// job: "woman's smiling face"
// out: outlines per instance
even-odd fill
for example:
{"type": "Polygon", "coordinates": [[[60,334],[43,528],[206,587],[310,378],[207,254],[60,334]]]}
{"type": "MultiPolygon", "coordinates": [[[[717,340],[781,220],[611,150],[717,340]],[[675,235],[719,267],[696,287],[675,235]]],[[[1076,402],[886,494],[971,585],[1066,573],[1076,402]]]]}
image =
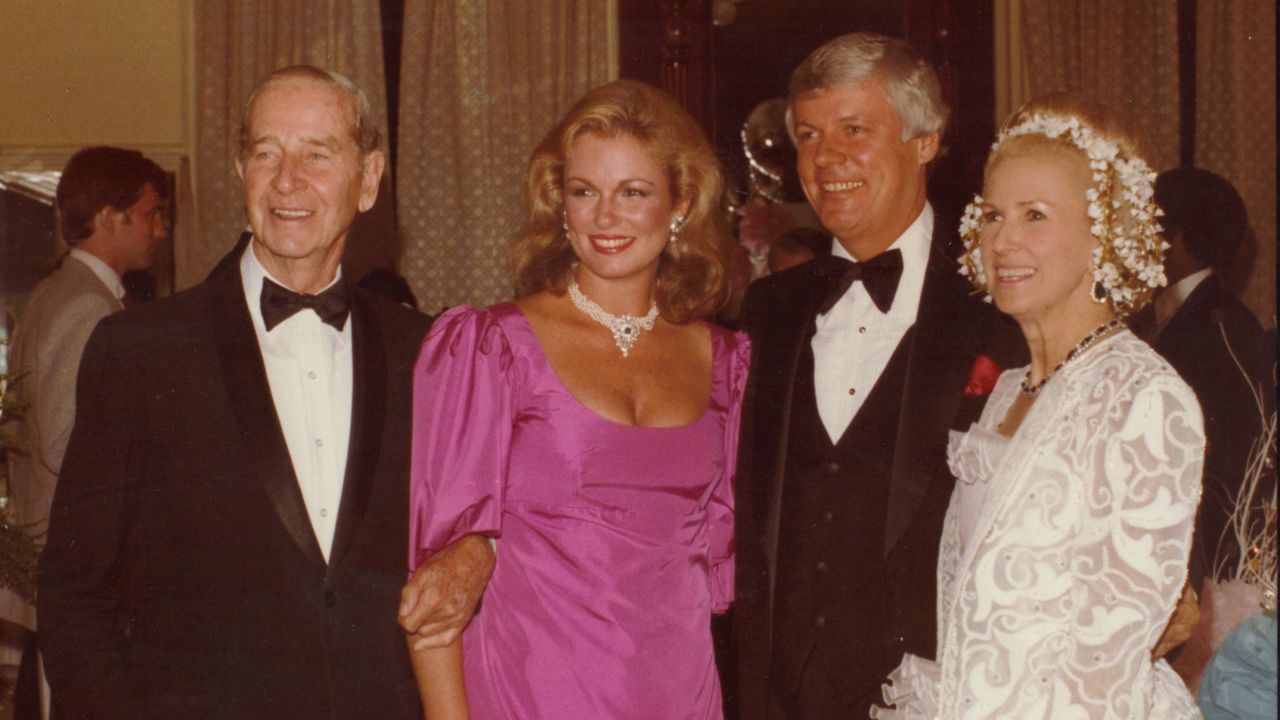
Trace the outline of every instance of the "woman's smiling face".
{"type": "Polygon", "coordinates": [[[609,137],[587,133],[574,141],[565,164],[563,195],[569,239],[583,270],[602,278],[630,277],[639,272],[657,273],[659,259],[668,241],[672,217],[680,213],[672,196],[671,184],[667,173],[636,138],[623,134],[609,137]]]}
{"type": "Polygon", "coordinates": [[[1092,183],[1087,160],[1067,150],[1045,149],[999,158],[988,171],[983,196],[980,247],[988,288],[999,310],[1021,321],[1036,321],[1051,312],[1088,308],[1092,283],[1092,252],[1100,244],[1092,234],[1086,194],[1092,183]]]}

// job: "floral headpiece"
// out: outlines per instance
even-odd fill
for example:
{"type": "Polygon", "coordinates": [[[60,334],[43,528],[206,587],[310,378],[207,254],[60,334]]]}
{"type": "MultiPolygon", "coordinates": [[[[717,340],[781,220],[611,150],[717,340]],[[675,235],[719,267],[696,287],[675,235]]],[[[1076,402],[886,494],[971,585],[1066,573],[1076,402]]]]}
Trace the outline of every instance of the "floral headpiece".
{"type": "MultiPolygon", "coordinates": [[[[1158,234],[1161,229],[1155,218],[1163,214],[1153,201],[1153,187],[1156,174],[1140,157],[1124,157],[1115,143],[1097,135],[1092,128],[1072,117],[1038,113],[1001,133],[992,147],[993,152],[1007,139],[1030,134],[1038,134],[1068,142],[1083,151],[1087,156],[1095,185],[1086,192],[1092,234],[1101,243],[1093,254],[1094,300],[1108,302],[1118,315],[1125,316],[1144,305],[1152,291],[1167,284],[1163,266],[1163,253],[1169,246],[1158,234]]],[[[987,282],[982,264],[979,236],[982,224],[981,196],[975,195],[974,201],[967,206],[960,225],[965,251],[961,259],[960,271],[979,289],[985,290],[987,282]]]]}

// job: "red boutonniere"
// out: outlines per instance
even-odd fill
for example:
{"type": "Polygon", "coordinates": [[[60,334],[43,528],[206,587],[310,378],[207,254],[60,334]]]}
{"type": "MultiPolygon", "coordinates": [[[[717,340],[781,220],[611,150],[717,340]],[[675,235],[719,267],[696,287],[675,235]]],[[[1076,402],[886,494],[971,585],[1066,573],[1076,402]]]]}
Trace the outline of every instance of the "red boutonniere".
{"type": "Polygon", "coordinates": [[[979,397],[987,395],[993,390],[1002,370],[989,356],[979,354],[976,358],[968,381],[963,394],[967,397],[979,397]]]}

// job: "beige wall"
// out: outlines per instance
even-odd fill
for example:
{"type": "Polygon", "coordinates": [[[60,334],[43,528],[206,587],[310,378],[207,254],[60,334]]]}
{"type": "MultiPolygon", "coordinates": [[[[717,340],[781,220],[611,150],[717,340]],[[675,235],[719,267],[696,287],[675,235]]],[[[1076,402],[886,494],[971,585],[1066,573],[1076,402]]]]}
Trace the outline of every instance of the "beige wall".
{"type": "Polygon", "coordinates": [[[178,157],[190,154],[191,122],[189,88],[191,47],[190,0],[132,0],[126,4],[96,0],[3,0],[0,4],[0,138],[0,169],[57,169],[77,148],[96,143],[138,148],[170,169],[176,169],[178,157]]]}

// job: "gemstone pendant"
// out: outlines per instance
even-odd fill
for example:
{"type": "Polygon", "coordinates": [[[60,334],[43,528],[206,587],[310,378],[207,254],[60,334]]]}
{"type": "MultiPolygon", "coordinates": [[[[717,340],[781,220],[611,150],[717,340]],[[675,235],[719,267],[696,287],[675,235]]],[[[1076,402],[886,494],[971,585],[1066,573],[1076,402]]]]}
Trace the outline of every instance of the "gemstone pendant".
{"type": "Polygon", "coordinates": [[[575,279],[567,288],[569,296],[575,307],[593,320],[603,325],[610,330],[616,345],[622,353],[624,358],[628,357],[629,351],[635,344],[642,333],[653,329],[654,323],[658,316],[658,308],[656,302],[651,304],[650,310],[645,316],[639,317],[630,315],[614,316],[608,313],[580,292],[575,279]]]}
{"type": "Polygon", "coordinates": [[[611,328],[615,343],[621,351],[624,357],[628,356],[630,350],[636,343],[640,334],[639,319],[631,316],[622,316],[617,319],[611,328]]]}

